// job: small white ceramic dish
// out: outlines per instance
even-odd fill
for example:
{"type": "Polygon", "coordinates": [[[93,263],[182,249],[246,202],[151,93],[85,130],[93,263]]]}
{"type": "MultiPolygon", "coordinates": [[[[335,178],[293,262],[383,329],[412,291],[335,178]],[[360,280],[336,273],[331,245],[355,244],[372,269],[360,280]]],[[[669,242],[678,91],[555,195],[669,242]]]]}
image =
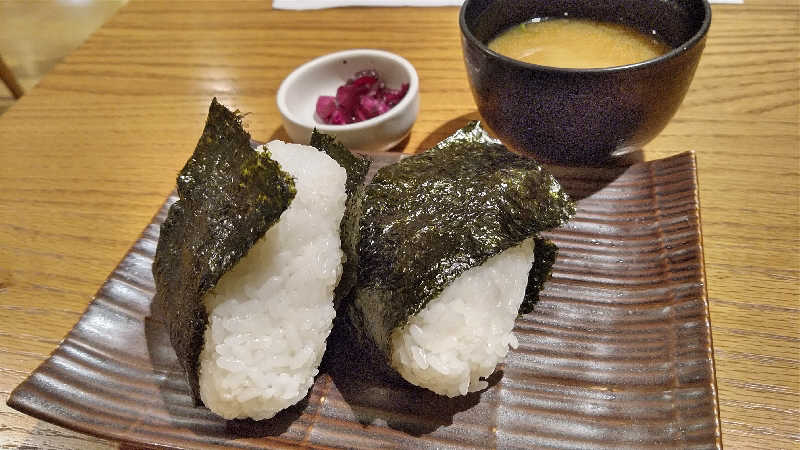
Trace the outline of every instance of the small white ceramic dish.
{"type": "Polygon", "coordinates": [[[386,51],[370,49],[353,49],[329,54],[314,59],[298,67],[281,83],[277,95],[277,104],[283,119],[284,126],[291,140],[297,143],[308,144],[313,129],[332,135],[351,150],[370,151],[385,151],[395,146],[407,136],[418,115],[419,107],[419,78],[414,68],[406,59],[386,51]],[[335,95],[337,88],[358,72],[371,69],[376,70],[387,87],[398,90],[403,82],[409,84],[408,92],[399,103],[383,114],[361,122],[343,125],[327,125],[318,120],[315,113],[317,98],[322,95],[335,95]]]}

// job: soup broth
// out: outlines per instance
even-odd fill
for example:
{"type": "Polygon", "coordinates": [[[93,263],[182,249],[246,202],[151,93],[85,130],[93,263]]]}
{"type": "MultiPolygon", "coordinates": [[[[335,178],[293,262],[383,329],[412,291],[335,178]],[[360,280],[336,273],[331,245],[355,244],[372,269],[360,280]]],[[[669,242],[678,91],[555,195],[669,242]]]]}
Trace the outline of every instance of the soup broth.
{"type": "Polygon", "coordinates": [[[559,18],[550,20],[535,19],[513,27],[503,32],[491,40],[488,45],[489,49],[508,57],[530,63],[547,66],[566,68],[602,68],[631,64],[654,58],[667,53],[671,48],[655,38],[625,25],[583,19],[559,18]]]}

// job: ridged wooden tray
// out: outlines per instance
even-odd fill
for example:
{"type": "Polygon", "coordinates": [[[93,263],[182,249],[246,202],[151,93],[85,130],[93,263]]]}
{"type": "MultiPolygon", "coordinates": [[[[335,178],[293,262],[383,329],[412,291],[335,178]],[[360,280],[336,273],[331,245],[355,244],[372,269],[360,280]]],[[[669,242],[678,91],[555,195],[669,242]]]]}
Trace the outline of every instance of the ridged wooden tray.
{"type": "MultiPolygon", "coordinates": [[[[685,153],[670,158],[611,169],[555,169],[558,178],[578,202],[578,214],[567,226],[548,234],[561,248],[553,275],[533,313],[518,318],[515,331],[521,344],[491,378],[488,390],[457,399],[446,399],[419,388],[375,376],[369,364],[358,359],[348,348],[332,342],[320,373],[307,399],[268,421],[224,421],[203,408],[194,408],[162,322],[149,312],[154,291],[151,266],[161,223],[175,197],[170,197],[93,299],[86,312],[52,355],[10,394],[9,406],[41,419],[96,436],[155,446],[414,448],[498,447],[503,448],[722,448],[702,249],[694,154],[685,153]]],[[[398,160],[399,154],[376,155],[373,169],[398,160]]]]}

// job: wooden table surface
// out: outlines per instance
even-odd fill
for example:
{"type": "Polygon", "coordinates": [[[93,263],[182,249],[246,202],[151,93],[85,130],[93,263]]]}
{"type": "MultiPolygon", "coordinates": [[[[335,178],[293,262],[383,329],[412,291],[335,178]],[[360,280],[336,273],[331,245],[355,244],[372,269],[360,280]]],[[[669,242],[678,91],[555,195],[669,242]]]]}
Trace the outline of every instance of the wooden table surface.
{"type": "MultiPolygon", "coordinates": [[[[10,391],[46,358],[81,315],[98,287],[136,238],[174,186],[174,177],[195,146],[212,96],[247,113],[246,125],[256,139],[285,136],[274,100],[279,83],[295,66],[324,53],[355,47],[383,48],[403,55],[416,66],[421,80],[421,111],[404,151],[416,153],[476,115],[461,57],[456,8],[341,9],[299,12],[271,11],[269,1],[188,1],[154,2],[133,0],[0,118],[0,444],[7,446],[82,448],[116,445],[24,416],[4,405],[10,391]]],[[[697,152],[705,257],[718,382],[723,444],[729,448],[800,448],[800,308],[798,207],[800,171],[798,25],[800,9],[796,0],[745,0],[745,5],[715,5],[706,49],[688,96],[667,129],[645,148],[645,159],[657,159],[692,149],[697,152]]]]}

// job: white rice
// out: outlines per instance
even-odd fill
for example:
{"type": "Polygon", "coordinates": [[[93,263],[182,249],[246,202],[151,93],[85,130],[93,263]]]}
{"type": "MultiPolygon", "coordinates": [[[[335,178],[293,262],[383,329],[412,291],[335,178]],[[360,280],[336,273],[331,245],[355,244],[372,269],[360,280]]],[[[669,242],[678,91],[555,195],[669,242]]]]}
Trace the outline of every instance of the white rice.
{"type": "Polygon", "coordinates": [[[453,397],[484,389],[488,383],[480,378],[492,375],[497,364],[504,359],[510,347],[517,348],[518,342],[512,331],[526,289],[528,274],[533,262],[533,238],[490,258],[482,265],[467,270],[446,288],[421,311],[410,319],[406,326],[394,330],[391,337],[392,365],[406,380],[442,395],[453,397]]]}
{"type": "Polygon", "coordinates": [[[205,345],[200,356],[200,393],[204,404],[215,413],[227,419],[248,417],[258,420],[269,418],[305,397],[317,374],[334,318],[333,293],[341,275],[344,255],[340,247],[340,223],[344,213],[346,171],[327,155],[308,146],[272,141],[266,145],[272,157],[295,178],[296,196],[280,219],[232,270],[223,276],[215,288],[204,300],[210,318],[205,333],[205,345]]]}

